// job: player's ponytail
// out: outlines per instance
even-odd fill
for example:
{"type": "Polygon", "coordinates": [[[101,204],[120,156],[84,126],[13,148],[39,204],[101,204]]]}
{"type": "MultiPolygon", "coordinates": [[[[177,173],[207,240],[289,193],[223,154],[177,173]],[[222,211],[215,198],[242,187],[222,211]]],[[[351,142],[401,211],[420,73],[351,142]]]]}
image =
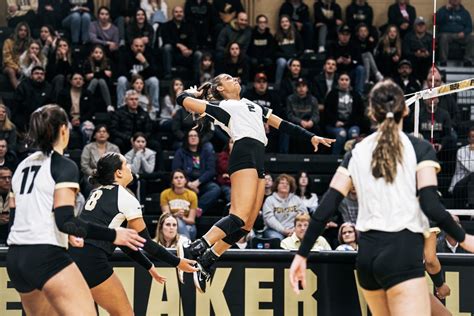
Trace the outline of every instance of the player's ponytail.
{"type": "Polygon", "coordinates": [[[117,153],[112,152],[108,152],[103,155],[97,162],[97,169],[93,171],[93,173],[89,179],[89,182],[93,185],[109,185],[115,183],[115,171],[116,171],[122,168],[122,164],[121,155],[117,153]]]}
{"type": "Polygon", "coordinates": [[[390,80],[385,80],[375,85],[370,94],[369,99],[369,116],[379,124],[377,145],[372,154],[372,162],[371,160],[372,173],[375,178],[384,178],[386,182],[393,183],[397,173],[397,164],[402,162],[403,146],[400,137],[398,124],[403,117],[405,106],[403,92],[395,83],[390,80]]]}
{"type": "Polygon", "coordinates": [[[47,155],[49,155],[53,149],[54,143],[58,140],[60,128],[62,125],[68,126],[68,118],[66,113],[59,105],[49,104],[39,108],[31,114],[27,141],[33,146],[37,146],[41,151],[47,155]]]}

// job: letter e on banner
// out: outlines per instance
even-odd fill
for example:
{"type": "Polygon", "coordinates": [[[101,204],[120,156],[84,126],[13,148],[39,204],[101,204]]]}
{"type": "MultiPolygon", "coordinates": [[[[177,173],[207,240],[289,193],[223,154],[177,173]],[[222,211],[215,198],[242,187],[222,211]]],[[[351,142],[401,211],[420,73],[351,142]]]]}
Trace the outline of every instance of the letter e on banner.
{"type": "Polygon", "coordinates": [[[315,273],[310,269],[306,269],[306,288],[300,291],[299,295],[295,294],[290,284],[289,277],[289,269],[285,269],[284,272],[284,315],[298,315],[298,303],[301,302],[303,303],[303,316],[314,316],[317,309],[317,301],[313,296],[317,289],[317,277],[315,273]]]}
{"type": "Polygon", "coordinates": [[[22,316],[22,309],[14,310],[7,310],[7,303],[18,302],[19,304],[21,300],[17,291],[13,288],[8,288],[7,285],[9,281],[9,277],[8,276],[6,267],[1,267],[0,270],[0,315],[9,316],[22,316]]]}
{"type": "Polygon", "coordinates": [[[272,302],[272,289],[268,288],[262,289],[259,287],[261,282],[274,282],[274,269],[270,268],[246,268],[245,271],[245,316],[252,316],[256,315],[263,316],[273,316],[273,310],[264,310],[259,308],[259,302],[272,302]]]}

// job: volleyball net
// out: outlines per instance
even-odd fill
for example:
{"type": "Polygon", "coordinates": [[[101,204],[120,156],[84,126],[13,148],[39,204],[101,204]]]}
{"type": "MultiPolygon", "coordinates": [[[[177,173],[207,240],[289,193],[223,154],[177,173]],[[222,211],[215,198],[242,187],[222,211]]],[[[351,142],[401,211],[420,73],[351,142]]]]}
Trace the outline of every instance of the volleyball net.
{"type": "Polygon", "coordinates": [[[453,215],[474,216],[474,169],[474,150],[468,150],[469,142],[474,143],[474,137],[469,141],[469,131],[474,125],[474,77],[464,80],[439,86],[431,89],[426,89],[406,96],[406,103],[411,113],[406,123],[413,128],[408,130],[419,137],[431,142],[436,150],[442,169],[438,175],[439,189],[443,198],[443,202],[453,215]],[[464,152],[458,162],[457,155],[458,151],[464,152]],[[445,119],[446,111],[449,115],[449,122],[445,119]]]}

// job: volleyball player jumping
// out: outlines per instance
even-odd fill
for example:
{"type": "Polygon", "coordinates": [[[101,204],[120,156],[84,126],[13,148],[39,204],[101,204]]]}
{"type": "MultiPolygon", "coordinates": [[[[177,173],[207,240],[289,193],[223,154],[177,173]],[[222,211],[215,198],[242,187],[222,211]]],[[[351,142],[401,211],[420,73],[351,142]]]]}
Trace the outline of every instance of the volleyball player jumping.
{"type": "Polygon", "coordinates": [[[178,96],[177,102],[190,112],[207,115],[226,131],[234,141],[234,146],[230,157],[228,170],[232,185],[230,214],[219,220],[202,238],[195,241],[185,250],[187,256],[197,259],[200,267],[199,271],[194,273],[194,281],[198,291],[205,292],[206,282],[210,277],[209,267],[228,249],[251,229],[261,207],[264,195],[264,155],[267,142],[264,126],[264,122],[277,129],[292,136],[305,139],[314,146],[316,152],[320,143],[329,147],[334,140],[319,137],[301,127],[281,119],[273,114],[271,109],[263,107],[246,99],[240,99],[240,92],[241,88],[238,79],[226,74],[220,74],[207,83],[203,84],[199,89],[193,88],[187,90],[178,96]]]}
{"type": "Polygon", "coordinates": [[[356,264],[358,278],[365,298],[373,315],[411,315],[426,316],[430,315],[430,302],[427,283],[424,277],[423,256],[423,233],[429,230],[428,217],[460,243],[462,247],[470,252],[474,252],[474,236],[467,234],[455,222],[439,201],[436,172],[440,169],[435,152],[431,145],[427,142],[405,134],[401,131],[404,117],[408,115],[403,93],[399,87],[391,81],[382,81],[375,86],[369,96],[369,116],[379,125],[377,131],[360,142],[344,159],[333,178],[330,185],[312,219],[299,250],[292,263],[290,270],[290,281],[294,291],[298,293],[300,283],[305,288],[307,256],[316,239],[324,230],[325,225],[353,184],[358,193],[359,209],[356,228],[361,232],[356,264]]]}
{"type": "Polygon", "coordinates": [[[7,257],[7,272],[14,287],[20,294],[22,304],[27,315],[96,315],[93,299],[85,281],[76,265],[67,252],[68,240],[74,246],[82,246],[82,239],[76,237],[91,238],[129,247],[134,250],[143,246],[145,239],[139,236],[135,230],[120,228],[113,229],[83,221],[74,216],[74,209],[76,193],[79,188],[79,171],[74,162],[64,157],[63,153],[69,141],[68,117],[64,110],[55,105],[45,105],[31,114],[29,135],[40,150],[34,153],[20,163],[12,179],[12,217],[13,223],[7,242],[9,246],[7,257]]]}
{"type": "MultiPolygon", "coordinates": [[[[82,212],[80,218],[91,223],[112,227],[119,227],[127,219],[127,227],[136,230],[146,241],[143,250],[154,257],[163,261],[186,272],[193,272],[198,270],[192,266],[197,262],[186,259],[181,259],[173,255],[152,240],[144,223],[140,202],[125,188],[133,179],[132,172],[125,159],[121,154],[113,153],[107,153],[97,161],[97,168],[91,178],[95,184],[101,185],[92,191],[87,199],[82,212]]],[[[84,248],[71,248],[69,252],[81,271],[91,291],[95,302],[105,309],[110,315],[132,315],[133,311],[121,282],[114,272],[108,260],[114,251],[115,245],[108,241],[86,239],[84,248]]],[[[156,281],[162,283],[166,280],[157,273],[153,263],[143,254],[139,251],[133,251],[123,248],[124,252],[146,269],[156,281]]]]}

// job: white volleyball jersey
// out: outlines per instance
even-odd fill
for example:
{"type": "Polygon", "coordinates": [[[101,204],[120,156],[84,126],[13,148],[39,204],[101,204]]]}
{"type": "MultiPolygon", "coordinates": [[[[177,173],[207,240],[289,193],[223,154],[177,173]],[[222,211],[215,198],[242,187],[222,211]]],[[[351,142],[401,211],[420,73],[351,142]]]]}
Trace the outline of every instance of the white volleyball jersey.
{"type": "Polygon", "coordinates": [[[71,160],[63,156],[56,152],[53,152],[48,156],[41,152],[36,152],[25,159],[20,163],[15,172],[12,179],[12,189],[15,199],[16,207],[14,221],[7,242],[10,245],[21,245],[44,244],[53,245],[67,248],[68,244],[68,235],[60,232],[56,225],[53,211],[54,193],[55,189],[64,188],[72,188],[78,190],[79,171],[75,163],[71,160]]]}
{"type": "Polygon", "coordinates": [[[416,171],[428,166],[435,167],[439,172],[440,168],[433,147],[427,142],[400,132],[400,138],[403,145],[402,162],[397,165],[397,173],[393,183],[388,183],[382,178],[375,178],[372,174],[371,162],[373,152],[377,144],[378,133],[374,133],[355,146],[351,153],[347,153],[338,171],[350,176],[357,192],[359,207],[356,228],[361,231],[377,230],[387,232],[396,232],[407,229],[415,233],[425,233],[429,228],[428,219],[422,211],[417,196],[416,171]]]}
{"type": "Polygon", "coordinates": [[[247,137],[255,139],[266,145],[268,140],[267,139],[263,123],[270,117],[272,110],[261,106],[247,99],[244,98],[240,100],[228,100],[220,101],[218,105],[215,105],[208,103],[206,107],[206,114],[214,119],[216,123],[224,129],[234,141],[247,137]]]}

